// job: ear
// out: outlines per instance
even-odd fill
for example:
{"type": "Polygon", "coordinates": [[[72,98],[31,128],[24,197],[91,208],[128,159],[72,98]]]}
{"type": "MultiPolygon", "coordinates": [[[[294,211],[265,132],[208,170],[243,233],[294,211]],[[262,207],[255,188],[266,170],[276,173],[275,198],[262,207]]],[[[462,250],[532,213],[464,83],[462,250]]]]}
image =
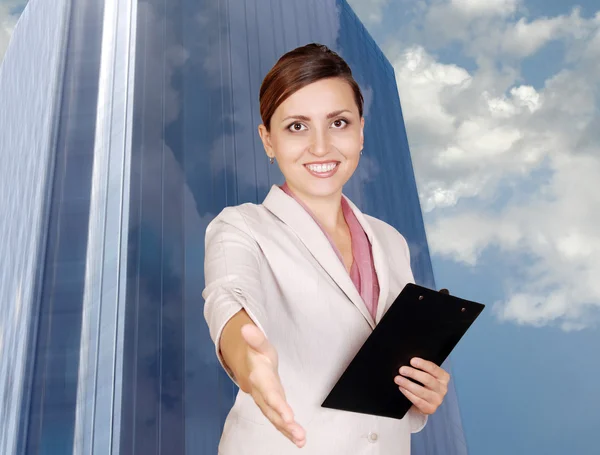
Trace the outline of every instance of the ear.
{"type": "Polygon", "coordinates": [[[271,137],[269,132],[264,124],[260,124],[258,128],[258,132],[260,136],[266,153],[269,158],[274,158],[275,156],[271,142],[271,137]]]}

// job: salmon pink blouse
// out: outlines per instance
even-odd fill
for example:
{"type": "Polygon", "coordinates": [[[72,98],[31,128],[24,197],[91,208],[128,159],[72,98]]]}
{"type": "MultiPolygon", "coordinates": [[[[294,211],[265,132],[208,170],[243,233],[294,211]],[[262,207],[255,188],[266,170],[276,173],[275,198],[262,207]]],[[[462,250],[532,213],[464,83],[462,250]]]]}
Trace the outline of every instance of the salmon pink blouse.
{"type": "MultiPolygon", "coordinates": [[[[351,235],[351,244],[353,257],[353,261],[350,272],[350,276],[357,290],[374,320],[377,309],[379,294],[379,285],[377,276],[373,261],[372,252],[372,248],[367,236],[347,201],[343,196],[342,198],[342,210],[351,235]]],[[[343,259],[341,254],[332,239],[312,213],[308,207],[294,194],[286,183],[281,188],[284,192],[297,201],[311,216],[320,228],[329,241],[337,256],[343,264],[343,259]]]]}

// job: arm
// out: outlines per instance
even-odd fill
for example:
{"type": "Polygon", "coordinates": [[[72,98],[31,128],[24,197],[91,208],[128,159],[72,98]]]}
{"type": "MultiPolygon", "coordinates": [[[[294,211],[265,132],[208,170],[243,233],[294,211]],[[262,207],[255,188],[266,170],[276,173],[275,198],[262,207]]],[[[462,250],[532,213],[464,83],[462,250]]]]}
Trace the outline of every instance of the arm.
{"type": "Polygon", "coordinates": [[[287,401],[278,373],[277,352],[267,338],[268,317],[260,274],[262,254],[241,212],[235,208],[227,208],[207,227],[205,249],[205,276],[206,286],[202,294],[205,300],[204,313],[219,361],[230,377],[245,393],[249,394],[265,416],[279,431],[299,447],[305,444],[305,430],[295,421],[293,413],[287,401]]]}
{"type": "Polygon", "coordinates": [[[249,346],[244,339],[242,335],[242,327],[247,324],[257,327],[256,326],[243,308],[231,318],[226,324],[222,332],[220,342],[220,347],[221,355],[225,365],[225,368],[230,370],[234,379],[238,384],[241,390],[246,393],[250,393],[249,377],[249,366],[247,361],[249,346]]]}
{"type": "Polygon", "coordinates": [[[260,276],[261,260],[259,247],[249,231],[241,213],[235,208],[227,208],[207,227],[205,239],[205,264],[204,315],[210,331],[210,335],[214,343],[217,358],[229,376],[242,390],[246,389],[244,366],[240,361],[246,348],[241,337],[241,327],[247,323],[254,324],[267,338],[268,328],[268,319],[260,276]]]}

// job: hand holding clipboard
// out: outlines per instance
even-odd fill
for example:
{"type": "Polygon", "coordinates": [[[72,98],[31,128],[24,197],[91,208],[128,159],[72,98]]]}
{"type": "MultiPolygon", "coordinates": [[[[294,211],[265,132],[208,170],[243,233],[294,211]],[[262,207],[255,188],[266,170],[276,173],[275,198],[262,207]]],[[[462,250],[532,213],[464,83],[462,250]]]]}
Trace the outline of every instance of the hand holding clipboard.
{"type": "Polygon", "coordinates": [[[439,292],[409,283],[396,299],[344,372],[323,403],[322,407],[399,419],[403,418],[412,405],[411,401],[399,391],[398,386],[394,381],[401,367],[410,365],[411,358],[425,359],[440,367],[445,360],[484,308],[483,304],[469,301],[450,295],[446,289],[439,292]]]}

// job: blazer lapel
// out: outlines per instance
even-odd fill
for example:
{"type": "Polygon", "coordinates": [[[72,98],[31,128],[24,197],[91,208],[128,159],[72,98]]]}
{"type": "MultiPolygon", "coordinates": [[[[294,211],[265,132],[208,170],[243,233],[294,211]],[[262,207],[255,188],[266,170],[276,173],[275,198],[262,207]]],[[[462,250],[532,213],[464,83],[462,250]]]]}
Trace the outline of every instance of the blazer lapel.
{"type": "Polygon", "coordinates": [[[393,254],[393,252],[386,252],[379,240],[374,233],[369,222],[360,210],[347,198],[346,199],[362,227],[368,238],[371,245],[373,257],[373,261],[377,276],[380,290],[376,312],[375,323],[379,323],[385,312],[389,290],[389,264],[387,254],[393,254]]]}
{"type": "MultiPolygon", "coordinates": [[[[262,205],[293,230],[300,240],[319,264],[363,315],[373,329],[375,324],[354,284],[344,266],[339,259],[324,233],[302,206],[274,184],[262,205]]],[[[370,239],[373,236],[365,230],[370,239]]],[[[359,219],[362,225],[363,220],[359,219]]]]}

